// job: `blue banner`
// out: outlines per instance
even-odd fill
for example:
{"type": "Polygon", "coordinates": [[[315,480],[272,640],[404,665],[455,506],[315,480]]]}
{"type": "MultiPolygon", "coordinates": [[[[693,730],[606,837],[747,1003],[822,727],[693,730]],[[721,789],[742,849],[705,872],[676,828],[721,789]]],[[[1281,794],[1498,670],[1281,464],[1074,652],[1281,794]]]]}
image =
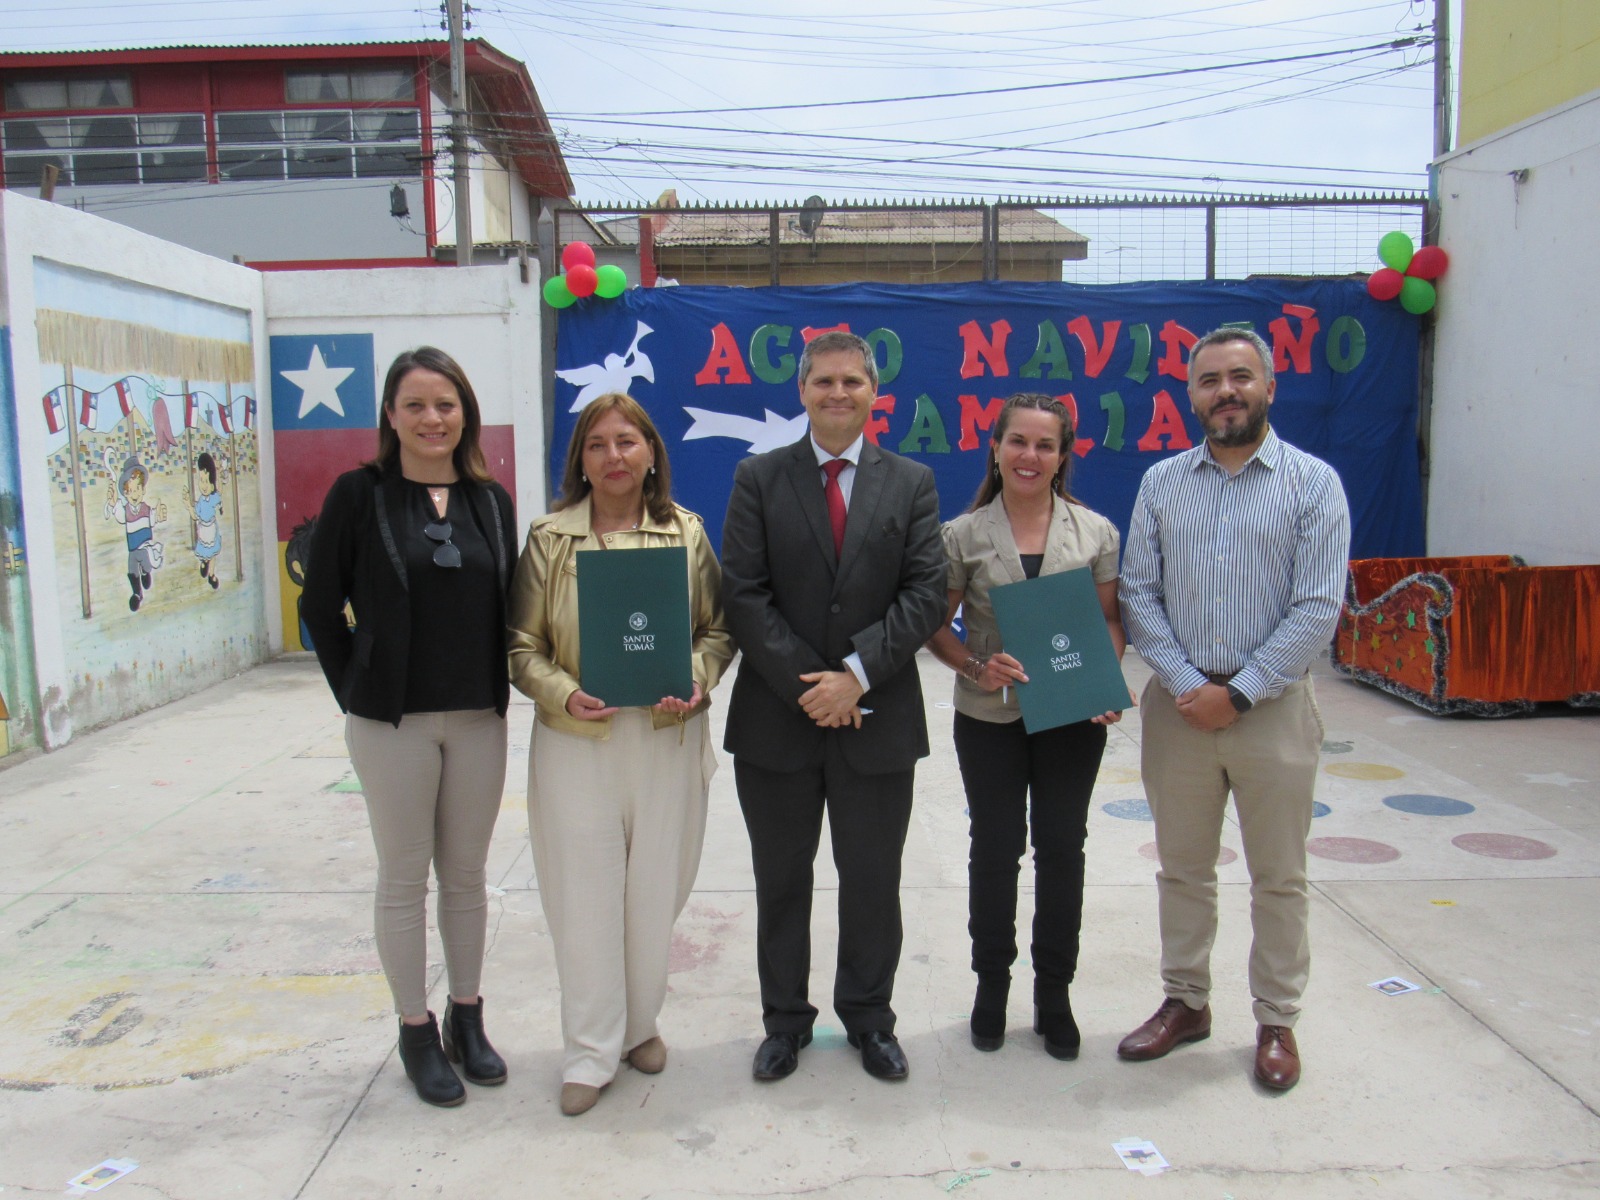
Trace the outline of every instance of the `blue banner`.
{"type": "Polygon", "coordinates": [[[872,343],[880,372],[879,399],[866,433],[878,444],[928,464],[936,473],[945,520],[964,510],[978,487],[995,412],[1005,397],[1025,390],[1059,396],[1079,414],[1071,490],[1126,531],[1140,479],[1151,464],[1203,440],[1187,398],[1187,352],[1197,336],[1223,324],[1248,325],[1273,347],[1278,384],[1270,421],[1281,437],[1334,465],[1349,497],[1353,522],[1352,557],[1412,556],[1424,553],[1417,435],[1417,320],[1395,305],[1375,302],[1355,280],[1263,280],[1088,286],[1038,282],[915,286],[861,284],[786,288],[685,287],[630,290],[616,300],[587,299],[560,314],[551,479],[559,482],[577,411],[606,391],[628,391],[650,412],[670,450],[675,499],[702,515],[717,545],[734,467],[743,456],[792,443],[806,433],[795,372],[804,343],[817,333],[844,327],[872,343]]]}

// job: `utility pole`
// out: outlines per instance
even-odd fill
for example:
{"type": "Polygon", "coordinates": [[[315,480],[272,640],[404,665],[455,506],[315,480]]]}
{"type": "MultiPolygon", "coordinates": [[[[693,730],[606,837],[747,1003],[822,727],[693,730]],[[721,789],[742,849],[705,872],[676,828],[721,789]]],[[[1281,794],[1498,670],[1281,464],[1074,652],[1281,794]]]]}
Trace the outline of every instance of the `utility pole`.
{"type": "Polygon", "coordinates": [[[450,42],[451,99],[451,137],[453,153],[453,180],[456,240],[456,265],[472,266],[473,254],[470,191],[469,132],[463,8],[463,0],[446,0],[450,42]]]}

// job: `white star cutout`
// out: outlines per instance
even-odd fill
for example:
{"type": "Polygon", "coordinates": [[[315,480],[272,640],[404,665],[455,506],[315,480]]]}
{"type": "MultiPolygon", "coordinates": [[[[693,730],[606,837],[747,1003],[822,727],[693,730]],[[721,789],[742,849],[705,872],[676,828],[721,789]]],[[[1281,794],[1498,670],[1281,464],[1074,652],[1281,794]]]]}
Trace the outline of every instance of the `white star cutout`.
{"type": "Polygon", "coordinates": [[[279,373],[303,390],[298,416],[301,420],[319,406],[326,407],[340,416],[346,416],[337,388],[354,372],[354,368],[331,367],[326,364],[319,346],[314,344],[307,367],[302,370],[284,370],[279,373]]]}

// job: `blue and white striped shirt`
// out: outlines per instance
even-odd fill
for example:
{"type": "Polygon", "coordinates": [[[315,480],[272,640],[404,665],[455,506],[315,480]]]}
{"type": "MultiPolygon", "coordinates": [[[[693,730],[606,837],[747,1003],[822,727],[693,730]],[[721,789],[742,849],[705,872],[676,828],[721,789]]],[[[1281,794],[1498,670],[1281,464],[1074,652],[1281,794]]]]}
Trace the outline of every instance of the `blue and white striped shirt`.
{"type": "Polygon", "coordinates": [[[1130,641],[1176,697],[1203,685],[1208,675],[1233,675],[1233,685],[1253,702],[1274,697],[1307,672],[1313,659],[1330,641],[1340,613],[1347,570],[1350,522],[1347,502],[1336,472],[1328,464],[1283,442],[1269,429],[1266,439],[1238,474],[1230,477],[1204,444],[1152,466],[1143,478],[1131,522],[1119,587],[1123,621],[1130,641]]]}

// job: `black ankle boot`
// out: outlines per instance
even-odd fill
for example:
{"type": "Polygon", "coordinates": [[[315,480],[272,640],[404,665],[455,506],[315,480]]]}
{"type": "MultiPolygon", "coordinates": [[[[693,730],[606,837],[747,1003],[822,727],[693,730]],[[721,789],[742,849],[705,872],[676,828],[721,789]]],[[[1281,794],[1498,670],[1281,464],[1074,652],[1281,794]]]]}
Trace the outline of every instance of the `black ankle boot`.
{"type": "Polygon", "coordinates": [[[478,1085],[489,1086],[503,1084],[507,1077],[506,1063],[487,1040],[483,1026],[483,999],[479,997],[478,1004],[469,1006],[456,1006],[453,1000],[448,998],[442,1032],[443,1051],[450,1062],[461,1064],[463,1074],[468,1081],[478,1085]]]}
{"type": "Polygon", "coordinates": [[[1067,984],[1059,982],[1035,980],[1034,1031],[1044,1037],[1046,1052],[1058,1060],[1076,1060],[1081,1044],[1081,1034],[1072,1014],[1067,984]]]}
{"type": "Polygon", "coordinates": [[[400,1024],[399,1053],[407,1075],[413,1083],[420,1098],[427,1103],[443,1107],[457,1106],[465,1100],[465,1089],[447,1060],[442,1047],[436,1018],[430,1010],[426,1025],[400,1024]]]}
{"type": "Polygon", "coordinates": [[[1003,1046],[1006,1032],[1006,1011],[1010,980],[1008,976],[980,976],[970,1018],[970,1033],[973,1046],[980,1051],[997,1051],[1003,1046]]]}

